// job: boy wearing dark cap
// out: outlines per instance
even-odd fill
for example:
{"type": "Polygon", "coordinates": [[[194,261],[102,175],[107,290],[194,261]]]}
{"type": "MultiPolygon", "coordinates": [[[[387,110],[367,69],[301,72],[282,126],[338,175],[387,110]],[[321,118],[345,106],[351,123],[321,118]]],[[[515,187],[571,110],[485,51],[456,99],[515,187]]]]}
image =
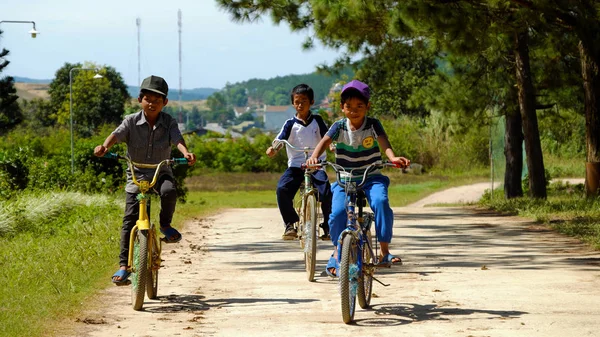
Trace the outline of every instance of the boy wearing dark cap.
{"type": "MultiPolygon", "coordinates": [[[[161,110],[167,105],[168,84],[162,77],[151,76],[144,79],[140,87],[138,101],[143,109],[137,113],[126,116],[122,122],[106,139],[103,144],[95,147],[94,154],[100,157],[105,155],[111,146],[117,143],[123,142],[127,144],[127,157],[134,162],[152,164],[156,164],[171,157],[171,145],[175,145],[187,160],[189,165],[193,165],[196,160],[195,155],[189,152],[177,124],[177,120],[161,110]]],[[[120,251],[120,268],[112,277],[112,281],[118,285],[125,284],[129,275],[127,270],[130,233],[139,216],[139,202],[136,197],[139,192],[138,188],[132,181],[131,172],[127,169],[126,204],[121,232],[120,251]]],[[[160,222],[160,231],[164,234],[166,243],[175,243],[181,241],[181,234],[174,228],[170,226],[177,200],[175,181],[170,167],[163,166],[156,184],[154,188],[160,196],[161,201],[160,222]]],[[[154,169],[146,169],[134,168],[137,180],[150,180],[154,174],[154,169]]]]}
{"type": "MultiPolygon", "coordinates": [[[[346,117],[335,122],[317,146],[310,158],[307,160],[307,164],[317,164],[319,156],[332,142],[336,140],[336,163],[348,171],[355,169],[364,169],[371,164],[382,162],[381,152],[384,152],[390,161],[405,167],[411,163],[407,158],[396,156],[389,142],[381,123],[375,118],[365,116],[370,107],[370,90],[366,84],[357,80],[352,80],[343,87],[341,94],[341,109],[346,117]]],[[[392,238],[393,218],[393,211],[389,205],[388,194],[389,178],[381,174],[379,169],[370,173],[365,184],[362,188],[365,193],[368,202],[375,215],[376,234],[381,248],[380,262],[388,264],[402,264],[401,259],[391,254],[389,250],[389,244],[392,238]]],[[[335,181],[331,188],[333,193],[332,208],[329,222],[331,239],[336,248],[326,267],[327,275],[337,277],[337,241],[346,224],[345,195],[344,189],[335,181]]]]}

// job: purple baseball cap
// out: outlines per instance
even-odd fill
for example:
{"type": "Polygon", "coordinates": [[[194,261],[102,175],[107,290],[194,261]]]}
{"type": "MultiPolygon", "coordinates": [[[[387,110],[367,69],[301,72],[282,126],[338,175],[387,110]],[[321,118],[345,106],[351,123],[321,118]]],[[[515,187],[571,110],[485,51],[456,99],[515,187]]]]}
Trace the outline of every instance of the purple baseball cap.
{"type": "Polygon", "coordinates": [[[341,93],[343,94],[345,91],[350,90],[352,89],[357,91],[367,100],[369,100],[370,96],[370,90],[367,84],[357,80],[352,80],[343,86],[341,93]]]}

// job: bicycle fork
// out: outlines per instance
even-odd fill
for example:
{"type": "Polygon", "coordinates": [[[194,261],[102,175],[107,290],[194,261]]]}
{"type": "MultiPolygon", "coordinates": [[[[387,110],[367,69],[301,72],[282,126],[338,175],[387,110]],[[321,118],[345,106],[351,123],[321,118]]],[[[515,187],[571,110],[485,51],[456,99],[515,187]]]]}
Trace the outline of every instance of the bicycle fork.
{"type": "Polygon", "coordinates": [[[139,201],[139,217],[131,231],[129,243],[128,264],[132,270],[133,266],[133,256],[134,252],[133,250],[135,238],[136,238],[138,231],[147,231],[149,234],[148,243],[157,248],[153,249],[148,249],[149,254],[149,263],[151,263],[151,269],[155,270],[161,268],[162,259],[160,259],[161,247],[160,242],[155,232],[154,226],[151,225],[149,218],[151,204],[149,195],[140,192],[137,197],[139,201]]]}

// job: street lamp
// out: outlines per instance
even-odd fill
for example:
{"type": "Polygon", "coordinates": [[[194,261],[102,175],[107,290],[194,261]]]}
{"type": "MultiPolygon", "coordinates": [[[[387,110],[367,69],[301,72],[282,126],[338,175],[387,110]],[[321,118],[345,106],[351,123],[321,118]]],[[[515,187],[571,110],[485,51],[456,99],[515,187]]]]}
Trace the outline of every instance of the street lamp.
{"type": "Polygon", "coordinates": [[[72,107],[73,103],[72,96],[72,75],[73,71],[78,70],[94,70],[96,73],[93,78],[98,79],[104,77],[98,73],[100,69],[96,68],[71,68],[69,72],[69,77],[70,99],[69,109],[70,117],[70,136],[71,158],[71,170],[74,175],[74,145],[73,126],[72,107]]]}
{"type": "Polygon", "coordinates": [[[6,20],[2,20],[1,22],[0,20],[0,24],[5,23],[29,23],[33,24],[33,28],[27,33],[31,34],[32,39],[33,38],[36,38],[37,34],[40,34],[40,32],[36,30],[35,23],[34,21],[18,21],[6,20]]]}

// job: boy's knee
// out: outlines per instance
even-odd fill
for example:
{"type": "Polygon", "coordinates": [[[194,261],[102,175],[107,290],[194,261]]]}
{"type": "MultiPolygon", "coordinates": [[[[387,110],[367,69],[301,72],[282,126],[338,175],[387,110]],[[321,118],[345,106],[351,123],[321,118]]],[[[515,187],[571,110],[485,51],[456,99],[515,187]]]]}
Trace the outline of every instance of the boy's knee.
{"type": "Polygon", "coordinates": [[[379,207],[387,207],[385,206],[389,205],[389,199],[385,197],[380,196],[376,196],[371,198],[371,202],[369,204],[372,206],[376,208],[379,207]]]}

